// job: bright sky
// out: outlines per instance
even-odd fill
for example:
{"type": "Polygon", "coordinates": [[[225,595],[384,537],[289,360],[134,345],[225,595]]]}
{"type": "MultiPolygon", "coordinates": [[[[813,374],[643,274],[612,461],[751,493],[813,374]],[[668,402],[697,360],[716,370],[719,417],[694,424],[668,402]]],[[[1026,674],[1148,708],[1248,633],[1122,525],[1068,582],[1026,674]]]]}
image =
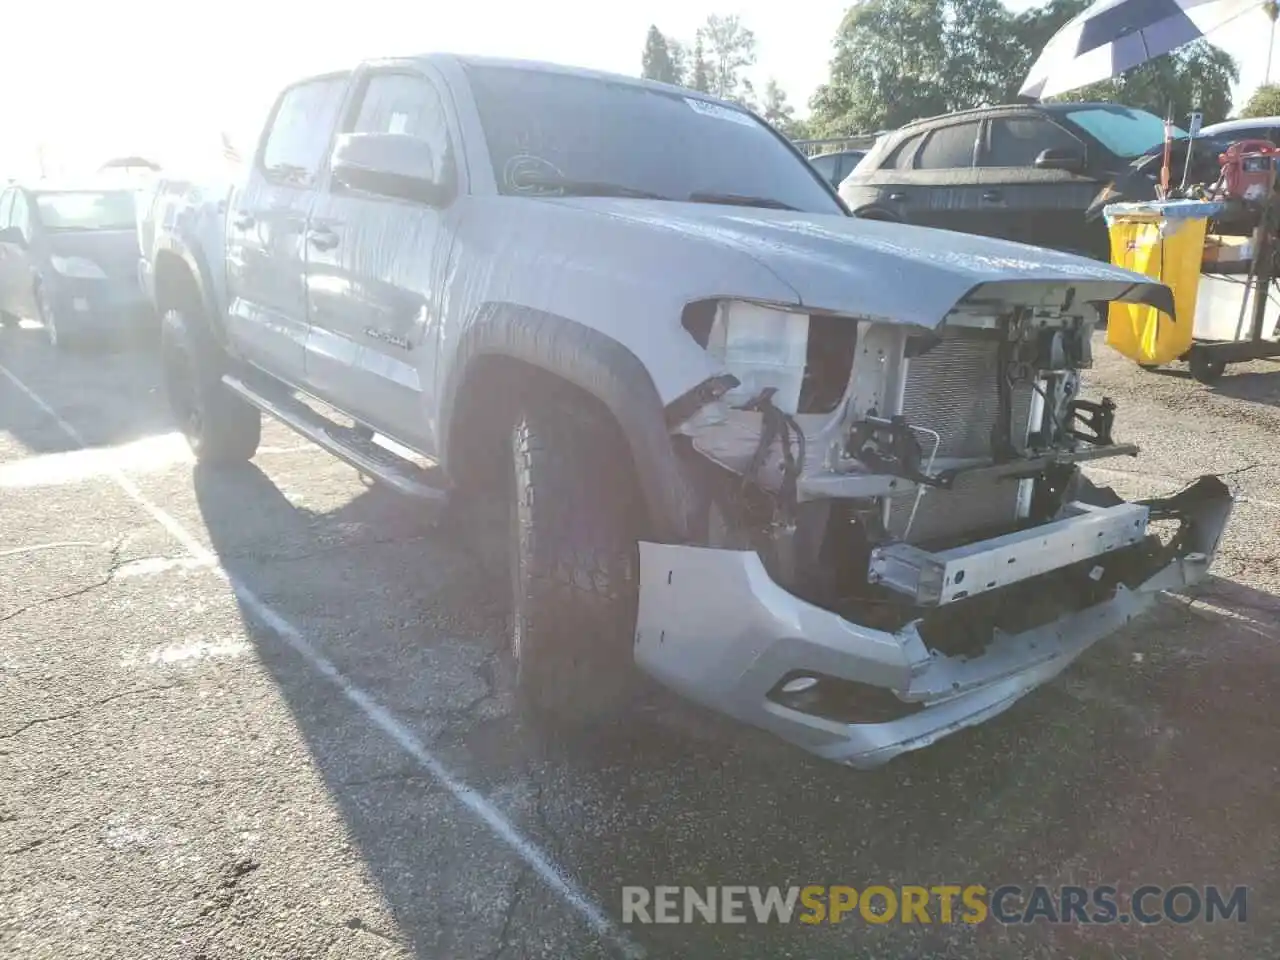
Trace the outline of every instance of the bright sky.
{"type": "MultiPolygon", "coordinates": [[[[758,37],[758,64],[752,74],[758,90],[773,75],[801,109],[826,74],[831,40],[850,0],[628,0],[615,4],[593,0],[540,0],[530,3],[436,0],[167,0],[118,0],[98,5],[79,0],[7,0],[3,31],[11,39],[0,56],[0,175],[27,176],[37,171],[37,145],[44,142],[49,163],[62,172],[89,171],[111,156],[134,152],[155,157],[170,168],[217,160],[218,130],[230,130],[239,148],[248,150],[261,116],[279,87],[294,77],[369,57],[437,50],[535,58],[636,74],[645,33],[652,22],[667,34],[689,39],[709,12],[738,13],[758,37]]],[[[1264,78],[1268,22],[1260,11],[1222,29],[1214,38],[1243,64],[1238,103],[1264,78]]],[[[1009,0],[1016,10],[1031,5],[1027,0],[1009,0]]]]}

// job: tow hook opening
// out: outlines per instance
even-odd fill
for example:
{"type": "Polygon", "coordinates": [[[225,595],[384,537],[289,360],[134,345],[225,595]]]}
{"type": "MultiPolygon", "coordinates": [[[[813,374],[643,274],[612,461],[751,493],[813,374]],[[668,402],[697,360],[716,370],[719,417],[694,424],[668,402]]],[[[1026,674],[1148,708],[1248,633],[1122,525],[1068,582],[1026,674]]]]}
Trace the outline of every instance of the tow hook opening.
{"type": "Polygon", "coordinates": [[[814,671],[794,670],[784,675],[766,695],[768,700],[781,706],[807,714],[840,723],[883,723],[903,718],[924,709],[921,704],[904,701],[889,689],[835,677],[814,671]]]}

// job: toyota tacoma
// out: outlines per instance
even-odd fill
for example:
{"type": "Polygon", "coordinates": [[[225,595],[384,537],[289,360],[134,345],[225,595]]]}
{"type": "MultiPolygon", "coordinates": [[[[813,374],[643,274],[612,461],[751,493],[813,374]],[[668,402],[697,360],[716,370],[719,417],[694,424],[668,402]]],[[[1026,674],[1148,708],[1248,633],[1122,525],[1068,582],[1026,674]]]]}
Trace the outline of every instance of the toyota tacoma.
{"type": "Polygon", "coordinates": [[[536,716],[579,722],[626,705],[637,668],[685,696],[838,762],[866,768],[996,715],[1151,606],[1158,594],[1204,577],[1232,508],[1228,489],[1212,476],[1167,499],[1129,502],[1085,479],[1079,464],[1138,452],[1114,437],[1115,403],[1081,393],[1095,329],[1110,301],[1140,302],[1172,311],[1168,288],[1107,264],[1014,243],[851,217],[828,183],[785,138],[746,109],[686,89],[545,64],[432,55],[367,63],[294,83],[280,93],[253,154],[226,188],[156,199],[164,221],[144,226],[144,275],[161,314],[165,377],[172,408],[200,461],[231,463],[254,456],[264,411],[371,476],[483,531],[498,531],[512,595],[509,643],[519,695],[536,716]]]}

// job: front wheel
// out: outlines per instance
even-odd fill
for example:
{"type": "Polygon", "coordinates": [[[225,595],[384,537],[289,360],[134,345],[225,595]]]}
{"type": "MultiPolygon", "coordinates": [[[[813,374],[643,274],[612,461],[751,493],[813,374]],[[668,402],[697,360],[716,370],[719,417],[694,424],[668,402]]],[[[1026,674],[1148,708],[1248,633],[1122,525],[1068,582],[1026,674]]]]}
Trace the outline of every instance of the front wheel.
{"type": "Polygon", "coordinates": [[[609,415],[584,406],[582,398],[550,392],[521,407],[511,433],[510,567],[513,593],[510,644],[519,698],[539,716],[581,723],[619,712],[630,698],[634,683],[633,641],[638,585],[638,518],[643,510],[630,469],[630,452],[609,415]]]}
{"type": "Polygon", "coordinates": [[[71,349],[76,345],[70,330],[61,328],[58,323],[57,310],[45,284],[39,283],[35,289],[34,294],[38,317],[44,329],[46,337],[49,343],[55,350],[66,351],[71,349]]]}
{"type": "Polygon", "coordinates": [[[202,322],[174,309],[166,312],[162,322],[162,360],[165,388],[171,410],[198,461],[213,463],[243,462],[252,458],[260,442],[261,416],[258,410],[222,383],[226,355],[202,322]]]}

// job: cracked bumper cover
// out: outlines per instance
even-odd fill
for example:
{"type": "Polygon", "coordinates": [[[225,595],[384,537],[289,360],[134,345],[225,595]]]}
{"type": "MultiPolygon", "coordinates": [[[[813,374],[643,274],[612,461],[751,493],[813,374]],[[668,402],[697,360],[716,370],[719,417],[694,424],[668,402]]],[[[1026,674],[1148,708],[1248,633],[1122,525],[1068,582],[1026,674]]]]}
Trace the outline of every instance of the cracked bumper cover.
{"type": "Polygon", "coordinates": [[[863,768],[873,767],[997,715],[1030,691],[1052,679],[1097,641],[1113,633],[1149,608],[1162,591],[1180,589],[1205,577],[1232,509],[1231,492],[1216,478],[1208,477],[1166,500],[1148,501],[1154,515],[1170,510],[1187,523],[1179,548],[1132,586],[1119,585],[1110,599],[1020,634],[998,633],[978,657],[948,656],[929,650],[913,624],[892,633],[866,627],[800,599],[773,582],[756,553],[641,542],[641,584],[635,650],[636,662],[655,678],[693,700],[775,734],[824,758],[863,768]],[[798,672],[810,672],[886,689],[916,711],[886,722],[848,723],[791,708],[767,697],[783,677],[798,672]]]}

